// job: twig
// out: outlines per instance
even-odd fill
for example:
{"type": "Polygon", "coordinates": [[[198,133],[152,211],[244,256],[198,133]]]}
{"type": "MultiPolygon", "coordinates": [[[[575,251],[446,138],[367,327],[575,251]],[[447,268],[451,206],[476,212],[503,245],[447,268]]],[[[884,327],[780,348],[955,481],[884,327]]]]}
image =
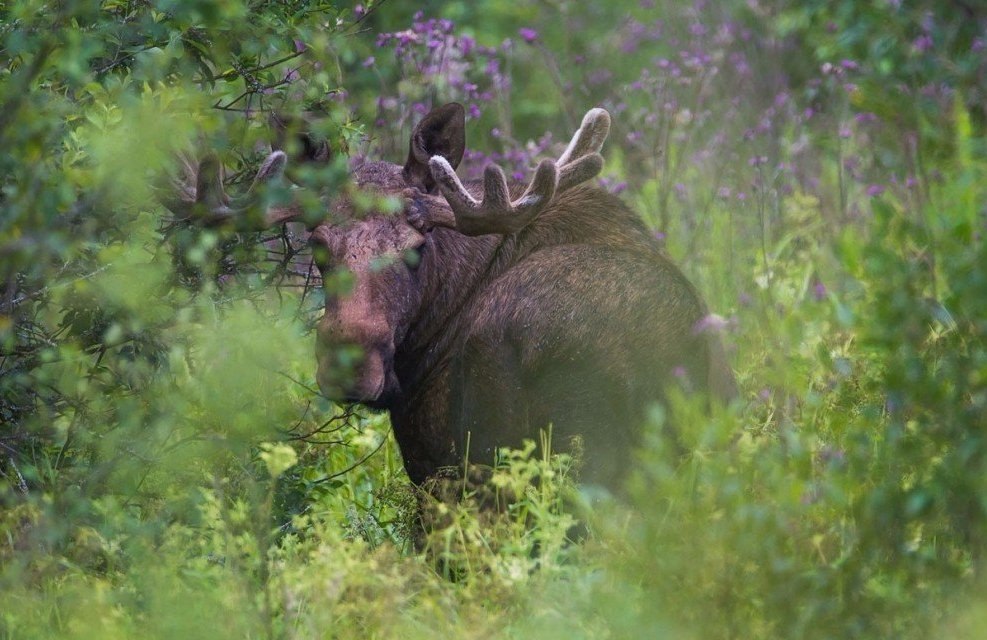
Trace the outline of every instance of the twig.
{"type": "Polygon", "coordinates": [[[379,451],[387,441],[387,437],[385,436],[373,451],[372,451],[366,456],[352,465],[341,471],[315,481],[315,483],[319,483],[326,482],[346,474],[363,464],[379,451]]]}
{"type": "Polygon", "coordinates": [[[23,493],[27,493],[29,489],[27,484],[23,476],[19,470],[12,456],[8,456],[8,463],[12,469],[17,478],[16,487],[23,493]]]}

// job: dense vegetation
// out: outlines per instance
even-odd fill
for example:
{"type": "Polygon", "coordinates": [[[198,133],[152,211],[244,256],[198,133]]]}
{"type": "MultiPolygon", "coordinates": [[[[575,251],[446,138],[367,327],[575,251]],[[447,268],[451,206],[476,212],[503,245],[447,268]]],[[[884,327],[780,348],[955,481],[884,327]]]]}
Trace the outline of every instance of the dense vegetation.
{"type": "Polygon", "coordinates": [[[258,2],[20,0],[0,5],[0,626],[3,637],[529,637],[866,638],[983,637],[983,555],[987,547],[987,10],[971,0],[504,1],[258,2]],[[626,502],[611,501],[573,482],[570,460],[548,456],[545,442],[507,454],[493,486],[521,497],[502,515],[476,511],[469,500],[442,506],[425,553],[411,545],[416,494],[404,476],[385,416],[334,407],[315,393],[311,327],[321,304],[296,227],[258,235],[190,226],[159,204],[176,177],[179,155],[216,151],[226,165],[229,189],[241,190],[272,142],[270,112],[299,116],[335,150],[333,162],[291,176],[328,194],[345,189],[348,157],[404,158],[410,126],[430,106],[455,99],[468,106],[468,174],[494,160],[521,176],[568,137],[587,108],[602,105],[615,116],[601,184],[632,203],[718,312],[744,397],[711,418],[686,401],[655,410],[630,468],[626,502]],[[564,544],[573,493],[591,534],[581,545],[564,544]],[[661,426],[673,411],[688,454],[672,456],[661,426]]]}

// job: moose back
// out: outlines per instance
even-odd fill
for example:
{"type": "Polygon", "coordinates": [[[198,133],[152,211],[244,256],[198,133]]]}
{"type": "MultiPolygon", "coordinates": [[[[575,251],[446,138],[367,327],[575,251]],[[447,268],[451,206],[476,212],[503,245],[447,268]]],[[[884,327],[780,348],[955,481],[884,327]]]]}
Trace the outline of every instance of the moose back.
{"type": "MultiPolygon", "coordinates": [[[[406,470],[416,484],[465,461],[492,465],[497,448],[520,445],[551,424],[554,448],[563,450],[577,437],[583,442],[581,481],[617,488],[647,409],[676,387],[726,401],[736,390],[717,335],[702,330],[708,311],[698,292],[662,252],[639,218],[618,198],[588,183],[603,167],[599,152],[609,132],[610,117],[603,109],[591,109],[560,159],[541,161],[529,185],[508,183],[498,166],[487,166],[483,180],[463,184],[454,173],[465,151],[464,107],[449,103],[428,113],[413,131],[406,163],[366,162],[352,176],[360,189],[400,197],[405,206],[399,214],[371,212],[336,223],[351,206],[337,198],[333,218],[310,229],[314,258],[323,275],[342,268],[352,273],[353,287],[341,296],[327,291],[324,315],[317,328],[318,383],[326,396],[389,411],[406,470]],[[364,356],[350,377],[341,377],[340,346],[358,345],[364,356]]],[[[207,162],[200,167],[196,186],[175,209],[222,221],[239,215],[223,192],[218,168],[207,162]]],[[[263,164],[255,184],[281,173],[288,157],[277,151],[263,164]]],[[[266,224],[275,224],[301,215],[290,205],[266,211],[266,224]]],[[[308,160],[322,151],[306,141],[308,160]]]]}

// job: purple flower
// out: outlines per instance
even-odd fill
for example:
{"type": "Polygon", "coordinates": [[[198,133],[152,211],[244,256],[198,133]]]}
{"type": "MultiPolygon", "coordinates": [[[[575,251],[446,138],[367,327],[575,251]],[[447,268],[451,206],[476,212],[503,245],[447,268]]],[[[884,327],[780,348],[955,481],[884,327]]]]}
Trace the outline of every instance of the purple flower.
{"type": "Polygon", "coordinates": [[[700,319],[693,327],[693,333],[697,335],[703,333],[721,333],[733,327],[736,321],[732,319],[729,320],[717,314],[710,313],[700,319]]]}
{"type": "Polygon", "coordinates": [[[879,196],[884,193],[885,187],[881,185],[876,184],[872,184],[867,187],[866,192],[869,197],[875,197],[879,196]]]}
{"type": "Polygon", "coordinates": [[[587,83],[592,86],[598,86],[608,82],[613,78],[613,73],[607,69],[599,68],[601,69],[595,69],[588,74],[587,83]]]}
{"type": "Polygon", "coordinates": [[[523,40],[529,44],[534,43],[538,39],[539,35],[537,31],[531,28],[523,27],[519,29],[518,33],[523,40]]]}
{"type": "Polygon", "coordinates": [[[479,107],[475,103],[471,103],[468,108],[468,111],[470,118],[476,119],[481,116],[481,111],[479,107]]]}
{"type": "Polygon", "coordinates": [[[374,56],[370,56],[364,60],[362,64],[363,67],[366,68],[373,66],[375,63],[375,58],[374,56]]]}
{"type": "Polygon", "coordinates": [[[821,301],[825,299],[827,294],[827,290],[825,286],[821,281],[817,281],[813,288],[813,297],[817,302],[821,301]]]}
{"type": "Polygon", "coordinates": [[[927,34],[923,34],[914,40],[912,44],[913,47],[917,52],[922,53],[926,52],[932,49],[934,44],[931,36],[927,34]]]}

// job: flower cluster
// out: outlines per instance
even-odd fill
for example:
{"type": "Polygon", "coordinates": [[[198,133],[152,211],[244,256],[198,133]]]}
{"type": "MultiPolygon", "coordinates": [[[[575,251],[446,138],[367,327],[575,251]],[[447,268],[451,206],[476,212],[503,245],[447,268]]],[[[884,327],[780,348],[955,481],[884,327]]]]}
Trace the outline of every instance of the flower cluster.
{"type": "MultiPolygon", "coordinates": [[[[472,36],[455,34],[455,24],[449,19],[425,18],[422,12],[417,12],[410,28],[402,31],[379,34],[376,44],[379,49],[391,49],[398,62],[403,78],[415,81],[398,85],[402,93],[395,95],[382,95],[378,102],[378,124],[405,120],[410,113],[422,114],[432,107],[432,99],[439,95],[444,100],[457,100],[464,103],[470,118],[479,118],[486,106],[494,100],[496,94],[506,92],[510,85],[509,79],[501,70],[501,52],[498,48],[479,45],[472,36]]],[[[371,57],[364,63],[369,66],[376,63],[376,57],[371,57]]]]}

